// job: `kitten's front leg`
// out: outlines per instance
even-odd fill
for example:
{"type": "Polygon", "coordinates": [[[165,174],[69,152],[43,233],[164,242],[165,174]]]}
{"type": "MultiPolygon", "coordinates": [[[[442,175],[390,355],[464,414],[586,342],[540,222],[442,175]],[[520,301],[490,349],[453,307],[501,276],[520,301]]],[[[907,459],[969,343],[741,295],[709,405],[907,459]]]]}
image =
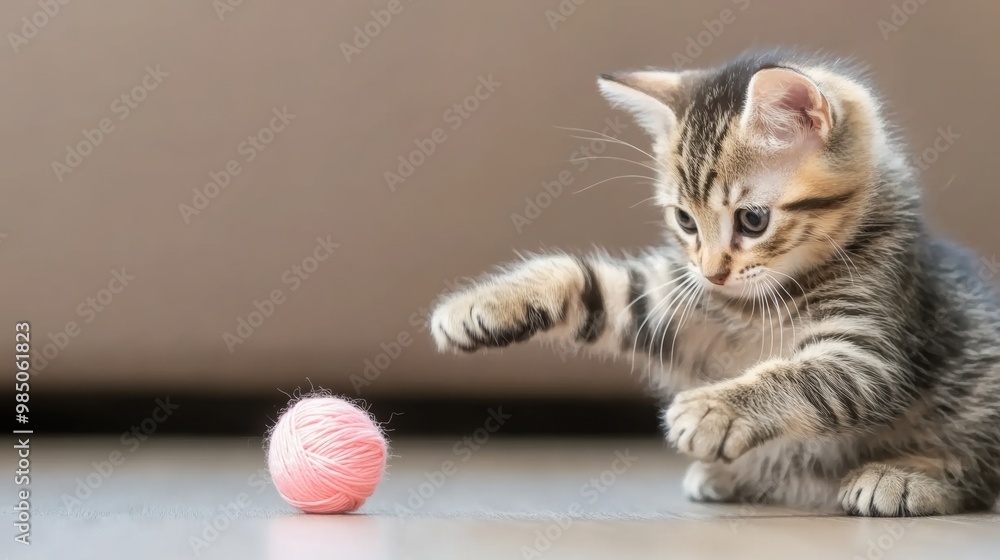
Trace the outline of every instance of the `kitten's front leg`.
{"type": "Polygon", "coordinates": [[[804,440],[820,436],[863,433],[878,425],[883,425],[902,413],[907,403],[908,372],[900,368],[885,340],[873,323],[857,320],[820,323],[805,332],[791,359],[774,359],[758,364],[740,376],[723,382],[679,393],[664,415],[669,429],[668,438],[678,449],[703,461],[731,461],[768,440],[781,436],[804,440]]]}
{"type": "Polygon", "coordinates": [[[543,337],[561,344],[584,346],[616,352],[622,349],[647,309],[644,292],[658,270],[670,267],[646,260],[616,260],[603,255],[583,257],[557,255],[533,258],[509,267],[505,272],[495,275],[468,289],[445,297],[432,312],[431,331],[439,349],[471,352],[482,348],[503,347],[515,343],[543,337]]]}

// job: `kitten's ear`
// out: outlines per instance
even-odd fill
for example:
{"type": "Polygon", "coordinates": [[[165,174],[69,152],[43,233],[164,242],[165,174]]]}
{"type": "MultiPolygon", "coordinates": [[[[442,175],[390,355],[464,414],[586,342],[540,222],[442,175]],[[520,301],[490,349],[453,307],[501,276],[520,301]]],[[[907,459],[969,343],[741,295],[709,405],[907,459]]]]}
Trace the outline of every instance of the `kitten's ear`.
{"type": "Polygon", "coordinates": [[[745,107],[740,121],[742,127],[752,142],[769,151],[781,151],[799,146],[812,140],[825,141],[832,127],[832,117],[830,104],[817,85],[805,75],[790,69],[774,68],[759,71],[752,77],[748,90],[745,107]]]}
{"type": "Polygon", "coordinates": [[[658,143],[665,141],[676,125],[677,119],[674,111],[669,104],[678,96],[682,83],[679,73],[674,72],[652,71],[630,71],[607,74],[601,74],[598,79],[598,87],[603,96],[610,102],[611,106],[629,111],[640,126],[658,143]]]}

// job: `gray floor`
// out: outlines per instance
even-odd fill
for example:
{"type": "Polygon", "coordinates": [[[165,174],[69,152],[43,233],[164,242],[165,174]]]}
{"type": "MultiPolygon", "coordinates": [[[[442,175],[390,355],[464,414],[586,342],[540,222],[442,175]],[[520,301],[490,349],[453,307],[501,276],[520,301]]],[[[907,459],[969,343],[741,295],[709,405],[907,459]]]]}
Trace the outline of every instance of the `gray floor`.
{"type": "MultiPolygon", "coordinates": [[[[398,558],[470,559],[491,558],[585,559],[590,558],[808,558],[827,559],[1000,558],[1000,514],[985,514],[911,520],[871,520],[819,515],[777,508],[691,504],[680,495],[679,480],[686,463],[658,440],[488,440],[481,444],[456,440],[395,441],[390,469],[375,495],[356,516],[301,515],[282,501],[267,480],[259,439],[176,439],[154,437],[135,448],[116,439],[32,440],[31,547],[14,544],[10,528],[0,554],[10,558],[99,558],[103,559],[248,558],[288,559],[339,558],[358,560],[398,558]],[[618,456],[630,457],[628,466],[618,456]]],[[[2,487],[5,519],[12,519],[15,489],[6,475],[2,487]]],[[[16,470],[11,452],[0,460],[4,473],[16,470]]]]}

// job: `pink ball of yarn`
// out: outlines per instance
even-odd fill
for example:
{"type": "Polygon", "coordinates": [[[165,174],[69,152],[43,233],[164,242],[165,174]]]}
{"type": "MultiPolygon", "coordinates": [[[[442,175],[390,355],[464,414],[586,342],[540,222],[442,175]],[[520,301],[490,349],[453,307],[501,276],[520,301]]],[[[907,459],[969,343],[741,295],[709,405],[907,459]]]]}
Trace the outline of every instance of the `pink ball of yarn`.
{"type": "Polygon", "coordinates": [[[358,509],[373,493],[380,480],[386,464],[388,445],[382,432],[375,424],[369,414],[347,401],[333,396],[314,396],[300,399],[284,412],[270,432],[267,452],[269,470],[277,491],[289,504],[309,513],[343,513],[358,509]]]}

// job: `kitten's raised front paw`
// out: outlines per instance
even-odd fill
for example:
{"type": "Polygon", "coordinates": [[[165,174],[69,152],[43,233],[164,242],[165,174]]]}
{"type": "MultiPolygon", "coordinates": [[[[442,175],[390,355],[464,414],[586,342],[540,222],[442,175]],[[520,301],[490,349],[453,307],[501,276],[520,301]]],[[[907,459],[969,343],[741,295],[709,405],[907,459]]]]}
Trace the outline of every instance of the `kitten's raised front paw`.
{"type": "Polygon", "coordinates": [[[704,463],[699,461],[690,465],[686,472],[682,485],[685,495],[691,500],[701,502],[730,502],[737,501],[735,476],[731,472],[718,463],[704,463]]]}
{"type": "Polygon", "coordinates": [[[474,287],[468,291],[451,296],[436,307],[431,316],[431,331],[439,350],[471,352],[482,348],[507,346],[513,343],[525,341],[536,333],[551,328],[558,317],[519,286],[505,286],[501,284],[474,287]]]}
{"type": "Polygon", "coordinates": [[[666,410],[665,418],[668,429],[668,440],[681,451],[705,462],[719,461],[729,462],[741,456],[762,441],[752,421],[740,414],[738,410],[711,388],[689,390],[678,394],[671,406],[666,410]]]}
{"type": "Polygon", "coordinates": [[[923,473],[909,471],[883,463],[871,463],[854,470],[842,481],[839,499],[845,511],[850,515],[872,517],[895,517],[950,514],[959,512],[960,504],[957,490],[923,473]]]}

